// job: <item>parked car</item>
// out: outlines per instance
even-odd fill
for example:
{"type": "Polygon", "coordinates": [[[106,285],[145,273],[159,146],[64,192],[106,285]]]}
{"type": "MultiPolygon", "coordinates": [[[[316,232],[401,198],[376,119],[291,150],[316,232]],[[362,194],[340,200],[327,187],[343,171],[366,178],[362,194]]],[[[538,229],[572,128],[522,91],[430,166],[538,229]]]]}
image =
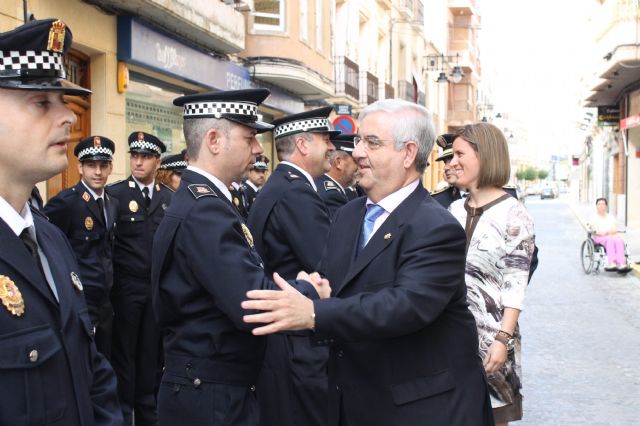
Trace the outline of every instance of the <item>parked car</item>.
{"type": "Polygon", "coordinates": [[[526,196],[535,195],[539,195],[540,193],[540,189],[537,185],[533,184],[529,185],[528,185],[525,190],[525,194],[526,196]]]}
{"type": "Polygon", "coordinates": [[[553,199],[558,197],[558,189],[553,186],[545,186],[540,192],[540,199],[544,199],[549,198],[553,199]]]}

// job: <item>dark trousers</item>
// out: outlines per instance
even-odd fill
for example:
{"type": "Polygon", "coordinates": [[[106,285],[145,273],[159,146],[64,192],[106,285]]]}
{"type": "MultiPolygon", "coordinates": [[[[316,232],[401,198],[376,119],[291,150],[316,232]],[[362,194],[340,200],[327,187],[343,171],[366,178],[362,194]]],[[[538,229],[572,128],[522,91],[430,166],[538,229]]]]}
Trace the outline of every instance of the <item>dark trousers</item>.
{"type": "Polygon", "coordinates": [[[95,336],[94,338],[97,349],[109,360],[111,360],[112,337],[113,323],[113,308],[109,297],[106,291],[102,288],[96,288],[92,286],[86,285],[84,289],[85,299],[92,324],[95,330],[95,336]]]}
{"type": "Polygon", "coordinates": [[[157,406],[157,395],[159,372],[162,366],[161,359],[161,340],[152,309],[150,285],[148,280],[116,273],[114,277],[114,284],[111,296],[114,312],[112,349],[111,360],[118,379],[118,392],[126,425],[132,425],[132,415],[135,415],[135,426],[158,425],[157,406]]]}

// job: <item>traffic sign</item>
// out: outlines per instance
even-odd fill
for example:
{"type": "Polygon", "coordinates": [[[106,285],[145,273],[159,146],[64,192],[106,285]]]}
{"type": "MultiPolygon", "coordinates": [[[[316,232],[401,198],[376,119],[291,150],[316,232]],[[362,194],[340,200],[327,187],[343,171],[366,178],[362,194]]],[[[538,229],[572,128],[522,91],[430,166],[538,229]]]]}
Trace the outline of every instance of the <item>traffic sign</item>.
{"type": "Polygon", "coordinates": [[[340,115],[333,120],[333,124],[334,128],[342,133],[348,134],[352,134],[356,133],[356,124],[353,118],[349,116],[344,115],[340,115]]]}

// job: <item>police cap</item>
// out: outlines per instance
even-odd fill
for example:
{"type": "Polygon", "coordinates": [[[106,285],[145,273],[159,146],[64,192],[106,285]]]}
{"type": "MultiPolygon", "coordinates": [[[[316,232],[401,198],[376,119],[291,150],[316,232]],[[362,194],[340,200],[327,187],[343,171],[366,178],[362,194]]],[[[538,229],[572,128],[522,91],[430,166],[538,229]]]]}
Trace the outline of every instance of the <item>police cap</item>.
{"type": "Polygon", "coordinates": [[[165,156],[161,161],[160,170],[166,170],[179,171],[184,169],[188,166],[185,155],[186,151],[184,149],[182,152],[177,154],[165,156]]]}
{"type": "Polygon", "coordinates": [[[252,169],[259,170],[267,170],[268,168],[269,158],[263,155],[258,155],[256,156],[256,160],[254,163],[252,167],[252,169]]]}
{"type": "Polygon", "coordinates": [[[355,134],[348,134],[342,133],[331,138],[331,141],[335,147],[339,151],[343,151],[352,154],[355,147],[354,140],[357,135],[355,134]]]}
{"type": "Polygon", "coordinates": [[[443,161],[452,157],[453,157],[453,142],[457,136],[451,133],[446,133],[448,134],[443,134],[437,137],[436,142],[443,150],[441,154],[434,161],[443,161]]]}
{"type": "Polygon", "coordinates": [[[299,133],[307,132],[324,133],[329,134],[331,139],[341,133],[335,130],[328,118],[332,110],[332,107],[324,107],[291,115],[277,119],[272,122],[274,126],[273,132],[275,138],[287,136],[299,133]]]}
{"type": "Polygon", "coordinates": [[[144,132],[132,132],[129,136],[128,140],[129,148],[129,153],[141,153],[157,155],[159,156],[166,151],[166,145],[155,136],[144,132]]]}
{"type": "Polygon", "coordinates": [[[67,81],[63,61],[63,55],[72,45],[72,33],[65,23],[56,19],[44,19],[31,21],[10,31],[0,33],[0,88],[39,91],[59,91],[71,95],[89,95],[91,91],[67,81]]]}
{"type": "Polygon", "coordinates": [[[257,108],[270,94],[269,90],[261,88],[262,89],[251,89],[211,92],[184,96],[174,99],[174,105],[183,107],[183,119],[206,118],[223,118],[254,129],[259,133],[271,130],[273,126],[258,120],[258,113],[257,108]]]}
{"type": "Polygon", "coordinates": [[[103,136],[91,136],[78,143],[74,149],[74,154],[80,162],[87,161],[112,161],[112,158],[115,151],[115,145],[113,141],[103,136]]]}

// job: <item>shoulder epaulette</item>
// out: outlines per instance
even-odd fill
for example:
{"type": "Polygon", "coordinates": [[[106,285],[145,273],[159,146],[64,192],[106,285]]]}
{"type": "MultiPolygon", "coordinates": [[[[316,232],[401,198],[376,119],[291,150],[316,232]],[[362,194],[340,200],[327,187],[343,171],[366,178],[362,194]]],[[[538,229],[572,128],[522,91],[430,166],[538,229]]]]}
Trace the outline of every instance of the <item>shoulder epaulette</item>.
{"type": "Polygon", "coordinates": [[[453,187],[449,186],[447,186],[439,190],[434,191],[429,195],[434,196],[443,193],[451,189],[453,187]]]}
{"type": "Polygon", "coordinates": [[[125,181],[126,180],[120,180],[113,182],[106,185],[108,187],[114,186],[121,183],[125,181]]]}
{"type": "Polygon", "coordinates": [[[217,197],[216,193],[206,184],[192,184],[187,186],[188,188],[194,197],[194,198],[198,199],[202,197],[209,196],[217,197]]]}

